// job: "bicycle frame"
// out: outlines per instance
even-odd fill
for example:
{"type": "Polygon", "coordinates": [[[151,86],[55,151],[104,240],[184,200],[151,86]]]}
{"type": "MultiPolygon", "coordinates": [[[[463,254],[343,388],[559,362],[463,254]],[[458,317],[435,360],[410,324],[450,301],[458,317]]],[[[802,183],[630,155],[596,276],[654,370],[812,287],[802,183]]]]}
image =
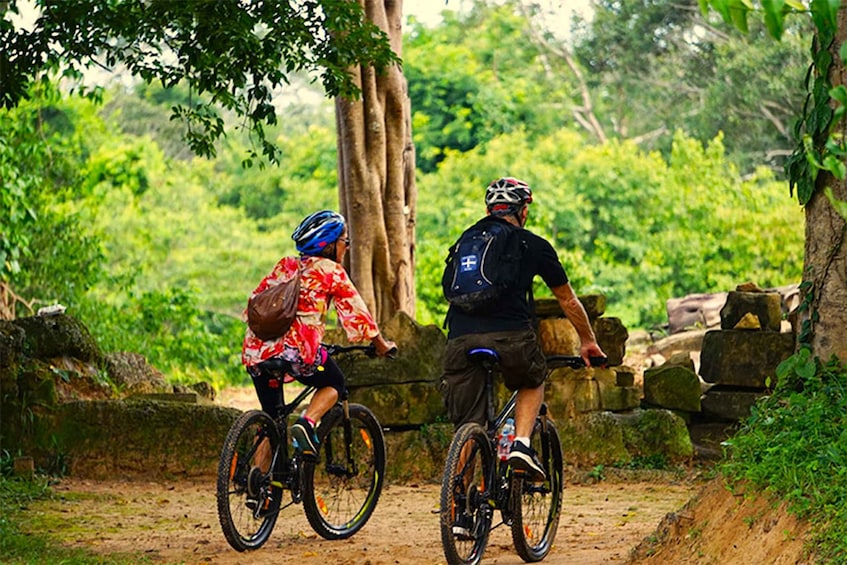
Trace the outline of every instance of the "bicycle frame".
{"type": "MultiPolygon", "coordinates": [[[[487,348],[476,348],[467,352],[470,358],[481,365],[485,371],[486,421],[486,432],[489,438],[493,452],[497,452],[497,434],[509,417],[513,417],[518,391],[513,392],[498,412],[495,405],[494,377],[499,361],[499,355],[495,350],[487,348]]],[[[487,484],[494,486],[493,492],[485,493],[488,499],[494,501],[494,507],[501,511],[502,523],[490,527],[493,529],[502,524],[508,524],[511,518],[512,508],[508,507],[511,502],[509,466],[507,462],[496,459],[490,470],[490,475],[487,479],[487,484]]],[[[543,402],[538,416],[542,424],[542,430],[546,431],[547,404],[543,402]]]]}
{"type": "MultiPolygon", "coordinates": [[[[294,412],[317,388],[312,385],[304,385],[304,389],[298,393],[292,401],[285,402],[284,384],[287,378],[283,368],[288,366],[280,361],[279,365],[272,363],[267,369],[279,382],[279,390],[274,414],[269,414],[275,422],[280,441],[278,448],[271,456],[272,481],[271,486],[287,490],[291,493],[291,503],[280,505],[277,514],[292,504],[301,502],[302,497],[299,473],[301,464],[298,458],[292,454],[288,434],[288,419],[294,412]]],[[[342,408],[347,467],[343,470],[346,476],[353,476],[359,471],[352,455],[350,445],[352,430],[350,422],[349,402],[347,389],[335,404],[342,408]]],[[[324,345],[331,355],[354,351],[361,351],[370,356],[373,346],[356,346],[324,345]]],[[[254,449],[249,455],[253,455],[262,441],[257,441],[254,449]]]]}
{"type": "MultiPolygon", "coordinates": [[[[260,410],[247,410],[236,419],[225,438],[218,467],[217,494],[218,517],[225,537],[235,550],[244,551],[257,549],[267,541],[281,511],[296,503],[302,503],[307,518],[314,531],[326,539],[345,539],[353,535],[367,523],[377,503],[384,479],[385,459],[385,444],[381,426],[371,411],[363,405],[349,402],[346,390],[314,429],[321,447],[316,457],[302,456],[290,443],[288,419],[318,387],[306,385],[290,402],[286,402],[283,384],[286,379],[287,361],[268,361],[260,369],[272,388],[278,388],[275,406],[270,413],[260,410]],[[291,493],[291,502],[283,502],[285,489],[291,493]]],[[[374,346],[325,345],[330,355],[358,350],[371,357],[376,356],[374,346]]]]}

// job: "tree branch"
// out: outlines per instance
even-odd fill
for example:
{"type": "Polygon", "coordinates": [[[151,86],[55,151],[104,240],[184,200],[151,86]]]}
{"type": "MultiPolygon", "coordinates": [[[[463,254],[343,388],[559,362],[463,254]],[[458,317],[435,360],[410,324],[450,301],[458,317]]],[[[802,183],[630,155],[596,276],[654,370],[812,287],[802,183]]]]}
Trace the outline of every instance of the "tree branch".
{"type": "MultiPolygon", "coordinates": [[[[552,53],[564,60],[577,80],[583,105],[574,108],[573,113],[575,120],[596,137],[602,143],[607,142],[607,137],[602,126],[593,111],[593,105],[589,89],[579,68],[568,50],[549,41],[540,34],[534,26],[530,24],[529,29],[531,40],[542,49],[542,62],[548,73],[552,73],[551,67],[546,59],[546,53],[552,53]]],[[[521,4],[520,6],[524,16],[532,23],[531,15],[527,12],[527,8],[521,4]]]]}

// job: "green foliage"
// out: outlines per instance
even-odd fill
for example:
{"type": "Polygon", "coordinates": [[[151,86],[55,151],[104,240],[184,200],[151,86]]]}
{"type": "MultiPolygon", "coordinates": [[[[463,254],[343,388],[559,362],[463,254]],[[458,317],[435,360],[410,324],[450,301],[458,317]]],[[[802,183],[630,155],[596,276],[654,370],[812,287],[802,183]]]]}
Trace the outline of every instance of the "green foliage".
{"type": "Polygon", "coordinates": [[[22,104],[13,110],[0,110],[0,194],[4,214],[0,214],[0,259],[0,280],[5,281],[20,295],[38,297],[31,303],[75,300],[101,276],[102,262],[98,241],[81,216],[69,207],[79,183],[78,163],[89,150],[84,136],[94,134],[99,130],[84,113],[84,108],[79,104],[63,102],[57,92],[48,86],[31,93],[32,101],[22,104]]]}
{"type": "MultiPolygon", "coordinates": [[[[847,150],[847,145],[841,133],[836,132],[835,125],[844,119],[846,96],[843,87],[833,89],[830,78],[833,59],[828,50],[835,38],[840,2],[827,0],[810,0],[808,7],[798,0],[781,2],[763,1],[761,5],[766,26],[771,36],[780,39],[784,34],[786,17],[793,14],[810,14],[816,33],[811,45],[812,64],[809,72],[805,73],[806,100],[794,129],[794,136],[799,142],[785,166],[792,193],[796,187],[798,200],[802,206],[807,204],[816,190],[816,179],[821,170],[829,171],[834,177],[844,180],[847,171],[843,163],[847,150]]],[[[711,7],[727,22],[746,34],[749,14],[755,8],[752,3],[736,2],[732,0],[700,0],[701,11],[705,14],[711,7]]]]}
{"type": "Polygon", "coordinates": [[[824,364],[804,348],[777,367],[777,382],[773,394],[759,401],[745,425],[728,443],[727,458],[720,470],[734,481],[747,481],[788,501],[792,511],[813,523],[816,557],[823,563],[840,563],[847,559],[847,420],[847,370],[836,358],[824,364]]]}
{"type": "Polygon", "coordinates": [[[522,130],[537,135],[549,134],[561,127],[571,104],[569,78],[549,72],[550,58],[532,41],[526,40],[532,33],[529,19],[519,13],[512,1],[497,5],[477,0],[467,14],[459,16],[446,10],[444,23],[433,30],[416,24],[404,42],[404,74],[408,83],[412,109],[412,129],[416,150],[416,165],[421,172],[430,173],[451,153],[468,151],[499,135],[522,130]]]}
{"type": "Polygon", "coordinates": [[[219,388],[231,384],[249,384],[240,360],[240,347],[245,325],[237,318],[200,309],[197,305],[197,293],[175,288],[162,292],[146,292],[138,296],[131,296],[121,303],[109,304],[102,301],[81,302],[77,315],[97,338],[100,346],[106,351],[126,351],[143,353],[149,363],[164,373],[169,382],[189,384],[204,380],[219,388]]]}
{"type": "MultiPolygon", "coordinates": [[[[458,19],[436,30],[418,29],[410,44],[408,61],[429,85],[441,85],[449,96],[443,104],[434,95],[421,113],[444,125],[425,134],[439,151],[438,168],[418,176],[416,264],[417,321],[440,324],[446,311],[439,284],[445,251],[462,229],[483,214],[482,191],[493,178],[511,174],[527,179],[536,190],[529,227],[553,242],[578,293],[603,292],[609,298],[609,311],[631,328],[663,323],[665,299],[691,292],[723,291],[748,278],[768,287],[797,280],[803,231],[798,208],[778,197],[785,187],[765,170],[741,177],[718,134],[705,143],[678,132],[663,154],[645,151],[633,142],[618,140],[595,146],[574,129],[562,128],[570,103],[560,80],[545,76],[538,49],[519,39],[529,29],[511,6],[491,7],[479,4],[470,17],[479,30],[471,35],[458,19]],[[450,57],[447,64],[430,55],[434,48],[450,57]],[[466,126],[475,134],[465,139],[458,133],[466,126]]],[[[107,92],[104,113],[82,100],[57,100],[34,105],[56,132],[49,149],[67,148],[67,163],[44,178],[45,194],[53,194],[42,231],[24,231],[39,238],[37,257],[51,257],[46,263],[26,263],[26,296],[45,301],[61,300],[90,326],[106,351],[136,351],[144,354],[173,381],[245,382],[237,360],[244,328],[239,319],[247,295],[281,256],[295,251],[289,233],[301,218],[318,207],[337,208],[335,143],[330,105],[323,104],[308,112],[296,105],[297,126],[267,126],[266,133],[276,137],[280,167],[245,170],[242,161],[246,138],[228,137],[214,162],[175,152],[173,132],[149,121],[157,109],[189,100],[192,91],[180,85],[168,90],[148,85],[135,93],[107,92]],[[62,239],[78,233],[83,244],[74,249],[62,239]]],[[[536,297],[550,295],[539,280],[536,297]]]]}
{"type": "MultiPolygon", "coordinates": [[[[215,144],[227,127],[220,109],[243,117],[263,156],[275,163],[278,149],[265,135],[265,127],[276,125],[278,117],[273,102],[274,90],[287,84],[291,73],[306,71],[317,73],[328,96],[358,97],[360,89],[349,70],[358,64],[373,66],[379,71],[400,62],[385,33],[367,19],[359,2],[332,0],[296,2],[274,0],[258,3],[173,2],[153,3],[122,1],[104,3],[99,0],[68,0],[58,3],[36,0],[42,12],[33,29],[16,29],[7,17],[17,11],[17,0],[4,3],[0,31],[3,76],[0,106],[11,109],[26,97],[27,85],[53,70],[62,69],[65,76],[79,78],[84,68],[96,64],[112,68],[120,65],[149,84],[155,80],[168,88],[186,81],[193,94],[186,103],[174,104],[171,115],[186,125],[184,140],[198,156],[215,156],[215,144]]],[[[253,149],[250,159],[259,156],[253,149]]]]}
{"type": "Polygon", "coordinates": [[[761,24],[753,22],[746,36],[730,33],[718,18],[701,14],[672,0],[636,0],[625,2],[603,0],[595,3],[590,22],[577,20],[574,31],[574,55],[586,69],[585,80],[592,94],[596,115],[609,137],[642,138],[642,146],[669,152],[675,130],[682,130],[704,144],[723,131],[728,157],[746,173],[761,165],[768,165],[781,170],[785,157],[796,146],[789,129],[802,108],[803,90],[798,78],[803,75],[808,65],[806,46],[811,26],[799,21],[788,27],[781,42],[772,41],[761,24]]]}

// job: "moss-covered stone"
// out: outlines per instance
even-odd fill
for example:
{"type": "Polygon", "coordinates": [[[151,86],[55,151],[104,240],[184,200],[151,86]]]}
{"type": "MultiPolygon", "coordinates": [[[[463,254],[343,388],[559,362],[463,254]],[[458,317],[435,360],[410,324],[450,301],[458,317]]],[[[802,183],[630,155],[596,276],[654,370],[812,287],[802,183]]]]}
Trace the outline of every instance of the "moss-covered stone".
{"type": "Polygon", "coordinates": [[[65,452],[70,472],[75,475],[93,478],[137,477],[182,477],[211,476],[216,473],[221,447],[228,431],[240,412],[234,409],[225,407],[172,402],[101,400],[97,401],[78,401],[64,404],[55,422],[56,449],[65,452]]]}
{"type": "MultiPolygon", "coordinates": [[[[446,338],[441,329],[434,325],[420,325],[406,314],[401,312],[381,326],[381,333],[398,344],[398,355],[392,359],[369,359],[360,357],[348,368],[341,357],[340,362],[350,387],[372,386],[385,384],[424,383],[436,383],[440,378],[446,338]]],[[[327,330],[324,342],[347,344],[345,332],[340,329],[327,330]]]]}
{"type": "Polygon", "coordinates": [[[136,353],[124,352],[108,353],[104,358],[104,366],[110,378],[117,388],[125,394],[139,394],[162,393],[171,390],[162,373],[150,365],[144,356],[136,353]]]}
{"type": "Polygon", "coordinates": [[[628,331],[619,318],[613,317],[602,317],[593,321],[592,325],[596,336],[597,342],[607,356],[609,365],[614,366],[621,365],[624,359],[626,350],[626,343],[629,336],[628,331]]]}
{"type": "Polygon", "coordinates": [[[403,427],[423,425],[445,419],[446,413],[441,394],[437,388],[431,383],[410,383],[408,384],[386,384],[378,386],[358,387],[350,387],[350,400],[365,405],[372,411],[383,426],[392,427],[403,427]]]}
{"type": "Polygon", "coordinates": [[[30,357],[40,359],[50,359],[55,357],[68,356],[82,361],[98,363],[103,359],[99,347],[86,326],[71,316],[62,314],[53,316],[38,316],[16,319],[12,323],[24,330],[25,334],[23,345],[23,353],[30,357]]]}
{"type": "Polygon", "coordinates": [[[686,460],[693,456],[694,451],[688,430],[683,420],[671,411],[652,409],[648,410],[635,410],[631,413],[621,414],[616,414],[612,416],[621,423],[626,450],[634,457],[648,458],[657,455],[664,455],[669,461],[676,462],[686,460]]]}
{"type": "Polygon", "coordinates": [[[782,296],[777,292],[748,292],[732,291],[728,293],[725,305],[720,309],[721,329],[735,329],[737,325],[749,313],[758,320],[758,324],[761,329],[767,331],[780,332],[782,317],[782,296]]]}
{"type": "Polygon", "coordinates": [[[572,417],[576,414],[600,410],[600,400],[599,385],[593,377],[593,370],[588,368],[576,370],[568,368],[557,368],[552,371],[548,378],[545,389],[545,398],[553,416],[559,418],[572,417]]]}
{"type": "Polygon", "coordinates": [[[701,411],[701,386],[697,375],[687,367],[676,365],[663,365],[656,368],[649,369],[644,372],[644,399],[647,404],[664,408],[697,412],[701,411]]]}
{"type": "Polygon", "coordinates": [[[565,461],[578,466],[625,464],[637,457],[642,458],[661,455],[671,462],[680,462],[693,456],[693,447],[685,423],[677,416],[667,410],[635,410],[627,413],[595,412],[557,423],[562,442],[565,461]]]}
{"type": "Polygon", "coordinates": [[[629,462],[631,457],[626,447],[622,428],[618,420],[609,412],[595,412],[581,415],[574,418],[556,422],[562,444],[564,460],[569,464],[580,466],[592,466],[600,464],[610,464],[616,462],[629,462]]]}

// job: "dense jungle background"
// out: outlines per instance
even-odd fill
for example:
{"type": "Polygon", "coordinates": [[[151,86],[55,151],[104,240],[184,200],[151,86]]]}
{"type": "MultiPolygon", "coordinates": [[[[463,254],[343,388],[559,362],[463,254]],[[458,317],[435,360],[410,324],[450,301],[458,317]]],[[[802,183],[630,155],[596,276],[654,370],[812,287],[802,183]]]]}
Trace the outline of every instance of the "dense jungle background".
{"type": "MultiPolygon", "coordinates": [[[[418,322],[440,324],[446,309],[438,287],[445,250],[463,228],[483,213],[482,194],[487,182],[505,174],[527,179],[536,193],[528,227],[553,241],[579,294],[605,293],[610,314],[620,317],[627,327],[660,330],[666,321],[665,300],[690,293],[726,291],[749,279],[764,288],[797,283],[802,275],[803,209],[791,198],[781,165],[793,147],[791,118],[800,114],[811,31],[802,27],[789,28],[779,43],[755,28],[745,37],[704,19],[695,5],[682,9],[670,2],[647,2],[625,7],[602,0],[590,21],[577,19],[563,44],[525,10],[477,2],[461,14],[447,10],[441,24],[430,28],[410,17],[404,39],[403,69],[409,83],[418,169],[416,280],[418,322]]],[[[307,76],[300,77],[277,101],[284,108],[282,121],[270,134],[282,148],[280,166],[267,166],[258,159],[247,135],[229,134],[211,159],[196,157],[186,146],[181,128],[168,120],[171,105],[191,102],[192,92],[179,86],[167,89],[115,75],[106,88],[86,97],[69,96],[64,82],[40,82],[27,100],[0,119],[0,199],[7,210],[0,216],[3,317],[27,316],[44,306],[60,302],[91,329],[105,351],[138,351],[175,382],[207,380],[219,386],[246,382],[240,364],[241,312],[248,294],[280,256],[295,251],[289,234],[303,216],[319,208],[338,208],[334,108],[307,76]]]]}

